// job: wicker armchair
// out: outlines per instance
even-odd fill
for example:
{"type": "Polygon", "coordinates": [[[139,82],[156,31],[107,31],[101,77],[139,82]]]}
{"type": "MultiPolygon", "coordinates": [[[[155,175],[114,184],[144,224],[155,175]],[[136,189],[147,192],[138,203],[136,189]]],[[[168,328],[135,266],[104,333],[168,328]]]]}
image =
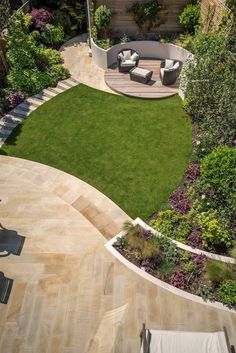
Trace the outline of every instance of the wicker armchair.
{"type": "Polygon", "coordinates": [[[139,55],[135,50],[127,48],[128,49],[123,49],[118,53],[117,58],[117,62],[118,68],[120,72],[128,72],[135,67],[139,66],[138,65],[140,56],[139,55]]]}
{"type": "Polygon", "coordinates": [[[160,77],[163,85],[170,85],[175,83],[179,75],[181,70],[181,66],[179,61],[170,60],[166,60],[161,62],[160,71],[160,77]]]}

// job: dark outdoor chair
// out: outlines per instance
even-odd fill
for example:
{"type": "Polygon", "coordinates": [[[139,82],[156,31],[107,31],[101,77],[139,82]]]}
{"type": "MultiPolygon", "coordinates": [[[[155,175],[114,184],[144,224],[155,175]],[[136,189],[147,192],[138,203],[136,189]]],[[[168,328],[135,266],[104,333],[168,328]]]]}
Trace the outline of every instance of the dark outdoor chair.
{"type": "Polygon", "coordinates": [[[118,68],[120,72],[128,72],[132,69],[138,66],[140,56],[139,55],[135,50],[128,48],[124,49],[123,49],[118,53],[117,58],[117,62],[118,68]]]}
{"type": "Polygon", "coordinates": [[[13,283],[13,280],[5,277],[3,272],[0,272],[0,303],[5,304],[7,304],[11,291],[13,283]]]}
{"type": "MultiPolygon", "coordinates": [[[[170,67],[166,67],[166,60],[165,60],[161,62],[160,71],[160,77],[163,85],[170,85],[175,83],[180,73],[181,69],[181,63],[178,61],[173,61],[173,65],[170,67]]],[[[169,61],[171,61],[170,59],[169,61]]]]}
{"type": "Polygon", "coordinates": [[[18,235],[16,231],[7,229],[5,228],[0,224],[0,257],[10,256],[8,255],[13,254],[19,256],[21,253],[24,244],[25,238],[24,236],[18,235]]]}

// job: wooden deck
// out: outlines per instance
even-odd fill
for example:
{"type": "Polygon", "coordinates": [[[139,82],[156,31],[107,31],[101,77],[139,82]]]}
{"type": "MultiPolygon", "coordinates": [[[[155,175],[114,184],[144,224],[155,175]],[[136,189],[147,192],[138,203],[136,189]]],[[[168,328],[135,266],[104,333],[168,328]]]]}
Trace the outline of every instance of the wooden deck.
{"type": "Polygon", "coordinates": [[[107,85],[113,90],[121,94],[133,97],[149,99],[157,99],[169,97],[178,94],[178,82],[173,85],[167,86],[163,86],[160,80],[160,60],[146,59],[141,59],[139,62],[139,67],[148,69],[153,71],[152,79],[147,84],[131,81],[129,73],[122,73],[118,71],[117,65],[114,65],[106,70],[104,79],[107,85]]]}

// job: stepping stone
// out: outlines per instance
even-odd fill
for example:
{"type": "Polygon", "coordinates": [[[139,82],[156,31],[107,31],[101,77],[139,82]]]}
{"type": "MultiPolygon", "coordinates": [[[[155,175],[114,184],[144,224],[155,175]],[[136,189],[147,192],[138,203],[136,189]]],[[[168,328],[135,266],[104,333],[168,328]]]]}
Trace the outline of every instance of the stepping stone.
{"type": "Polygon", "coordinates": [[[56,94],[55,95],[55,96],[60,93],[64,92],[66,90],[56,87],[52,88],[47,88],[47,91],[49,91],[56,94]]]}
{"type": "Polygon", "coordinates": [[[31,104],[33,106],[38,107],[44,103],[45,102],[41,99],[40,99],[33,97],[29,97],[31,98],[27,98],[25,102],[27,102],[31,104]]]}

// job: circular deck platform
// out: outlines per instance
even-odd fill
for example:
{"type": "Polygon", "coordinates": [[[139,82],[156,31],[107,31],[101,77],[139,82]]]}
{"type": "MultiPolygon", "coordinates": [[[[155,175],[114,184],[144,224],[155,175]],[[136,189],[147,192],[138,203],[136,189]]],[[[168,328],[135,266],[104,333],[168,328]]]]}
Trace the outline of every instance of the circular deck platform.
{"type": "Polygon", "coordinates": [[[123,73],[119,72],[116,64],[106,70],[104,78],[107,85],[113,90],[121,94],[128,96],[140,98],[151,99],[157,99],[169,97],[178,94],[179,86],[177,82],[173,85],[167,86],[162,85],[160,78],[160,66],[161,60],[147,59],[141,59],[139,62],[139,67],[142,68],[148,69],[153,71],[152,79],[146,84],[141,83],[130,80],[130,76],[129,73],[123,73]]]}

